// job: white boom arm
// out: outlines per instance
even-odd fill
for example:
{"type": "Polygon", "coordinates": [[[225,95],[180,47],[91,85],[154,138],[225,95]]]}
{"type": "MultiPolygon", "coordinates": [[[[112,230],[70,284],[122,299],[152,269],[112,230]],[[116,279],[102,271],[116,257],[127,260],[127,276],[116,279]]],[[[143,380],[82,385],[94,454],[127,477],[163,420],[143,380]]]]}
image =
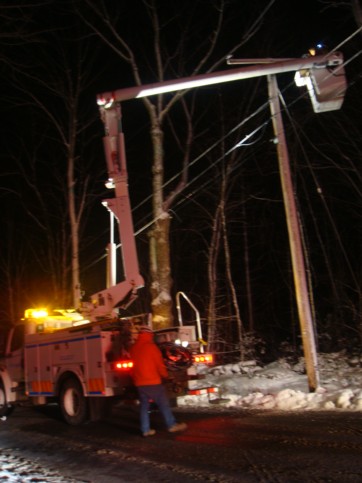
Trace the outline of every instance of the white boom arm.
{"type": "MultiPolygon", "coordinates": [[[[176,91],[246,79],[288,72],[299,72],[301,77],[311,75],[312,81],[310,88],[306,82],[302,85],[307,85],[310,95],[314,95],[319,102],[326,102],[326,99],[343,99],[346,87],[343,65],[343,56],[339,51],[324,55],[304,57],[297,59],[254,59],[250,62],[258,64],[225,71],[221,71],[157,83],[121,89],[97,95],[98,105],[107,109],[112,107],[114,103],[135,98],[141,98],[176,91]],[[261,62],[267,62],[261,66],[261,62]]],[[[232,58],[228,63],[233,64],[232,58]]]]}
{"type": "Polygon", "coordinates": [[[113,286],[92,295],[90,304],[86,307],[90,319],[102,318],[116,315],[116,307],[126,308],[137,296],[138,289],[144,286],[144,281],[139,272],[139,267],[128,188],[128,179],[124,140],[124,135],[121,128],[121,116],[120,105],[114,105],[111,110],[100,107],[101,116],[105,127],[105,135],[103,139],[109,179],[107,185],[115,189],[115,197],[106,200],[102,203],[113,213],[118,221],[119,235],[122,248],[122,257],[125,280],[113,286]]]}

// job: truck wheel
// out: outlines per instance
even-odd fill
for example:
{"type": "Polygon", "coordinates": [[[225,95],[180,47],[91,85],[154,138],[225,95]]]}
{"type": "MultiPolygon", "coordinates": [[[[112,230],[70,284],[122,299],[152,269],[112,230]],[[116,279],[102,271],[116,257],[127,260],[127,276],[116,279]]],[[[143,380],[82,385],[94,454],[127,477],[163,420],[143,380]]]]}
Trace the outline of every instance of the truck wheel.
{"type": "Polygon", "coordinates": [[[65,381],[61,388],[60,395],[60,407],[64,420],[69,424],[74,426],[82,424],[88,419],[88,411],[86,398],[84,397],[81,385],[77,380],[72,378],[65,381]]]}
{"type": "Polygon", "coordinates": [[[14,408],[7,403],[7,401],[5,389],[2,381],[0,381],[0,418],[6,417],[6,416],[10,415],[14,408]]]}

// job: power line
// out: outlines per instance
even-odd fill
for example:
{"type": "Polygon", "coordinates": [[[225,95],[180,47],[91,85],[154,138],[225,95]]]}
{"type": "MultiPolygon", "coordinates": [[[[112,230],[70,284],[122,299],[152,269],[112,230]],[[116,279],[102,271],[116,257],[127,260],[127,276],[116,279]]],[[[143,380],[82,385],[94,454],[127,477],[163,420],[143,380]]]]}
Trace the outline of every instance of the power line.
{"type": "MultiPolygon", "coordinates": [[[[247,117],[237,124],[222,137],[207,148],[193,160],[189,164],[189,168],[193,166],[201,160],[214,149],[258,114],[269,108],[269,102],[268,100],[256,109],[247,117]]],[[[185,189],[188,188],[201,178],[211,169],[216,166],[227,156],[236,149],[242,146],[246,146],[246,141],[252,138],[255,134],[264,129],[270,121],[270,117],[268,120],[259,125],[256,129],[245,135],[243,139],[237,143],[222,156],[218,158],[200,173],[186,184],[185,189]]],[[[139,222],[143,225],[135,231],[135,237],[143,232],[157,221],[151,214],[143,217],[139,222]],[[147,217],[150,220],[146,221],[147,217]]],[[[360,27],[334,48],[331,52],[335,52],[341,47],[362,31],[362,27],[360,27]]],[[[150,194],[131,210],[134,213],[152,198],[152,194],[150,194]]],[[[180,171],[167,180],[163,185],[163,189],[178,178],[182,172],[180,171]]],[[[180,206],[190,199],[190,194],[184,196],[176,204],[173,209],[180,206]]],[[[340,67],[347,65],[356,59],[362,52],[362,50],[355,54],[352,58],[344,62],[340,67]]],[[[83,269],[86,270],[105,258],[106,253],[83,269]]],[[[309,93],[303,93],[288,105],[292,105],[302,98],[307,96],[309,93]]],[[[281,92],[281,94],[294,85],[294,81],[288,84],[281,92]]],[[[208,180],[200,186],[203,190],[212,180],[208,180]]],[[[201,192],[198,189],[198,194],[201,192]]],[[[325,55],[327,59],[328,54],[325,55]]]]}

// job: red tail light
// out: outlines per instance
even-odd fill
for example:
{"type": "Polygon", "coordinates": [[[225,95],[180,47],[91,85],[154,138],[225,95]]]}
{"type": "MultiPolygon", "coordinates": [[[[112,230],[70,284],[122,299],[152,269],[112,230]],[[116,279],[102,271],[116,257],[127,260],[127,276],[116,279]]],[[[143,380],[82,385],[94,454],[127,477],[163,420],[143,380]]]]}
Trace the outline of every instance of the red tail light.
{"type": "Polygon", "coordinates": [[[119,370],[128,370],[133,368],[133,361],[129,360],[123,360],[115,363],[115,368],[119,370]]]}
{"type": "Polygon", "coordinates": [[[213,364],[214,360],[213,354],[198,354],[193,356],[193,359],[196,364],[200,363],[201,364],[213,364]]]}

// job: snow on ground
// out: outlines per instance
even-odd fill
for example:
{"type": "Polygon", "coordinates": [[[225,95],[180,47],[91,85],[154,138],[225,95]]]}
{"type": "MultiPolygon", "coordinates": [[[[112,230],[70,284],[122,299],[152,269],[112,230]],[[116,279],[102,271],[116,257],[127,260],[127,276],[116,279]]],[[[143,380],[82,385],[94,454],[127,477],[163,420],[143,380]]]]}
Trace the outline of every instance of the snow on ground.
{"type": "MultiPolygon", "coordinates": [[[[203,386],[215,385],[219,387],[219,396],[222,400],[222,407],[229,407],[286,410],[343,410],[362,411],[362,355],[349,357],[342,353],[318,354],[318,368],[320,384],[316,392],[309,392],[308,382],[303,359],[293,365],[283,359],[262,367],[258,366],[255,361],[250,361],[211,368],[204,367],[200,370],[205,376],[203,386]]],[[[217,398],[213,395],[204,395],[200,396],[186,396],[178,399],[178,406],[209,406],[211,400],[217,398]]]]}
{"type": "Polygon", "coordinates": [[[52,469],[48,469],[39,462],[25,458],[19,450],[11,448],[4,449],[0,448],[0,481],[10,483],[32,483],[36,482],[41,483],[80,483],[82,481],[62,476],[57,472],[52,469]]]}

